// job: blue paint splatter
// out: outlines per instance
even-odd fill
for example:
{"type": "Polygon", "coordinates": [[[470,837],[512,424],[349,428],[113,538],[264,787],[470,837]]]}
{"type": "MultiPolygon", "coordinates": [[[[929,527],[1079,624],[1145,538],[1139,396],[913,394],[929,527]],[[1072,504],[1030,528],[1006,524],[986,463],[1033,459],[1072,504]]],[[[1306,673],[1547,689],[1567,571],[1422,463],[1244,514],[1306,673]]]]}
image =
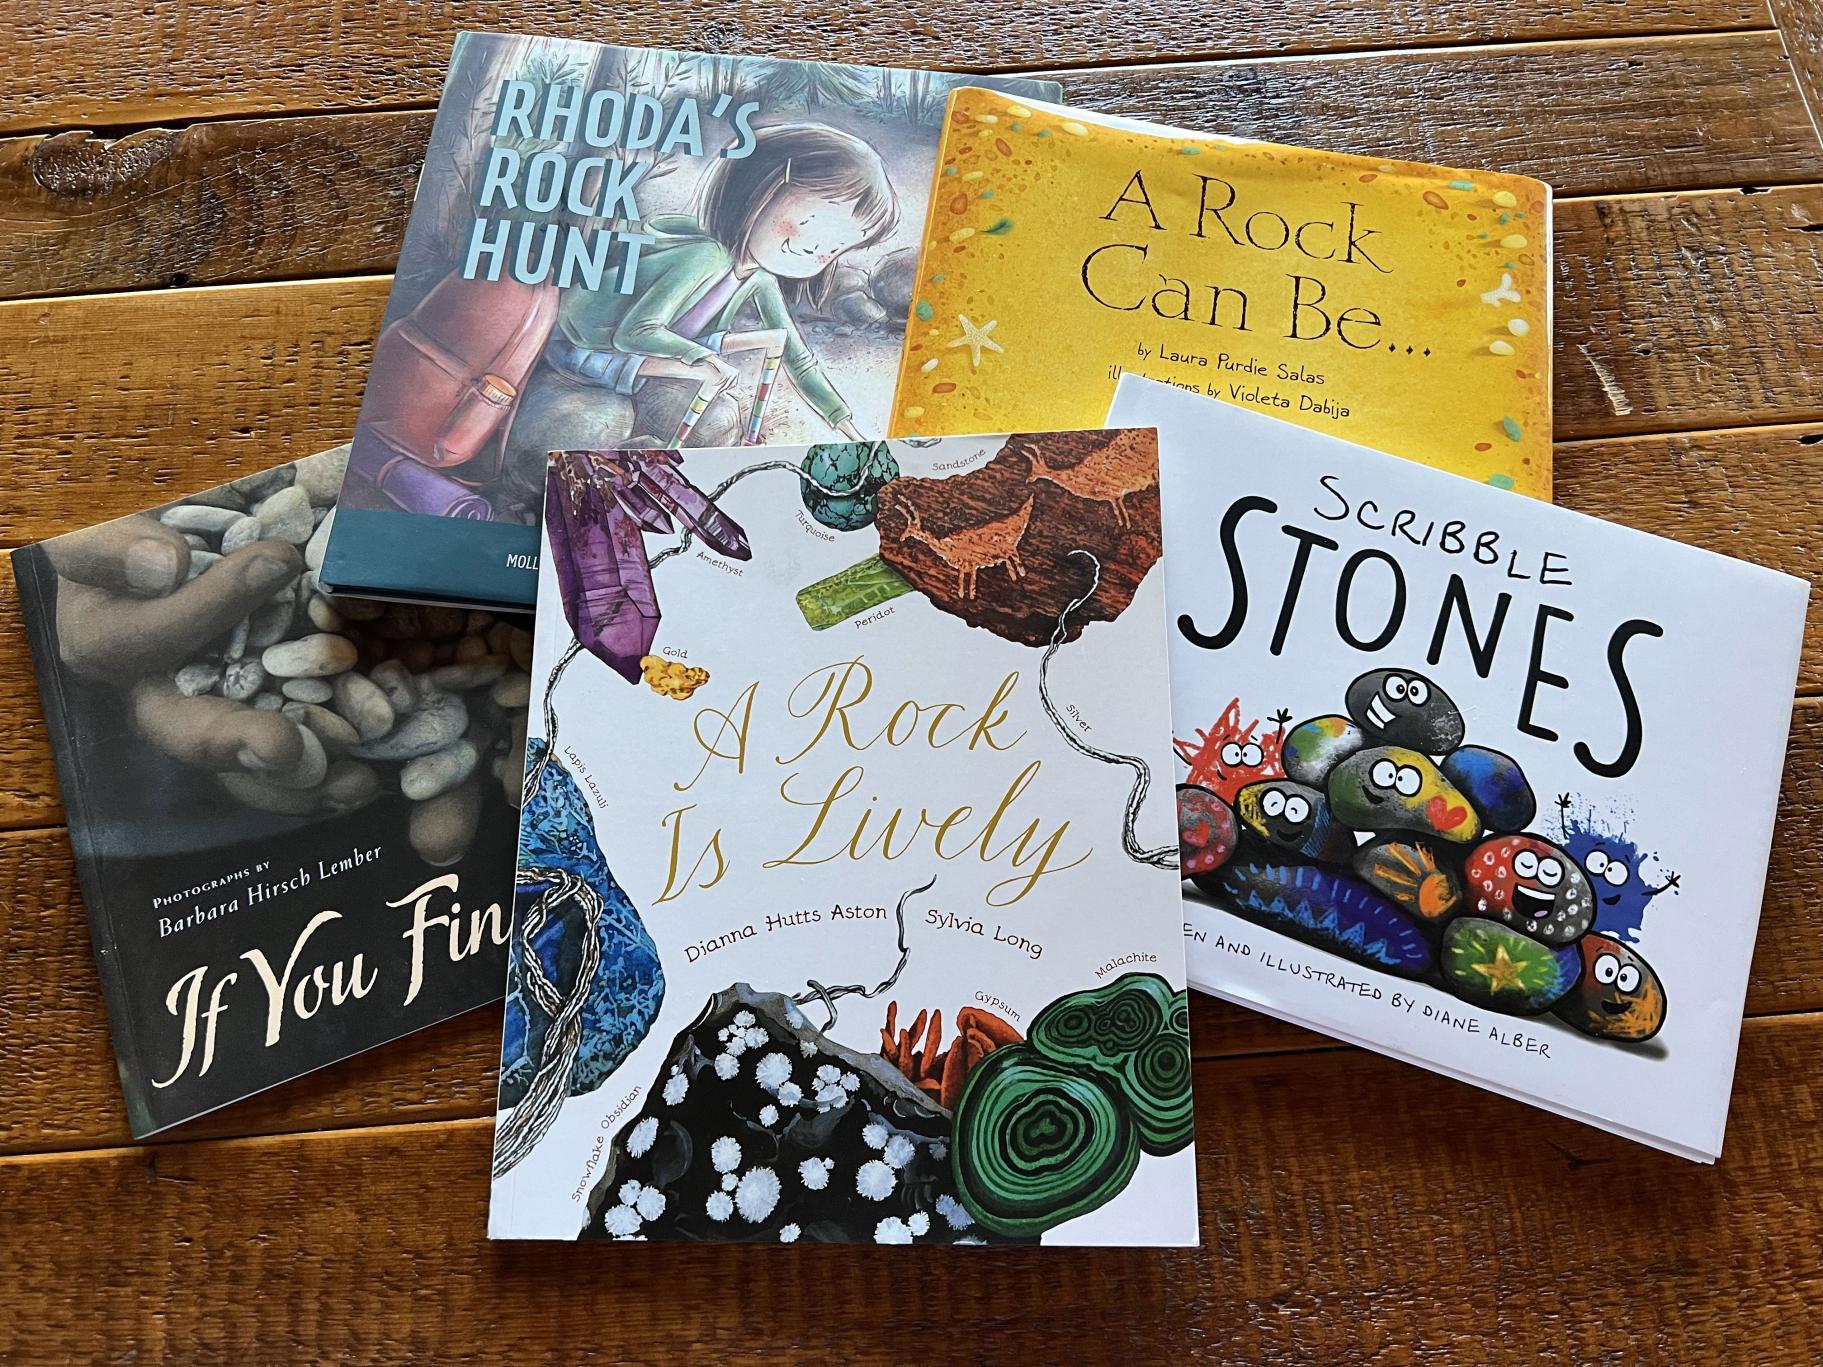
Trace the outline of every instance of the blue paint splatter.
{"type": "Polygon", "coordinates": [[[1594,930],[1637,945],[1648,905],[1660,894],[1678,888],[1679,875],[1669,873],[1662,884],[1654,886],[1643,876],[1642,865],[1647,858],[1657,860],[1657,852],[1643,852],[1629,833],[1626,821],[1614,815],[1600,816],[1592,806],[1579,815],[1573,814],[1567,796],[1557,799],[1561,833],[1560,844],[1584,870],[1596,895],[1597,909],[1594,930]],[[1624,870],[1624,878],[1612,869],[1624,870]]]}

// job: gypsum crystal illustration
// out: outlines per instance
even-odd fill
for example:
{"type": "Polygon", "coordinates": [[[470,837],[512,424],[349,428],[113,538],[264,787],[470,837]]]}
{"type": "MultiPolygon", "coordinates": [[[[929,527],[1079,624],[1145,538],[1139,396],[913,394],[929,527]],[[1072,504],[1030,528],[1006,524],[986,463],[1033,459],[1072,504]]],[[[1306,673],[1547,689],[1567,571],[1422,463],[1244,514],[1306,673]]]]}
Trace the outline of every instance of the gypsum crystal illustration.
{"type": "Polygon", "coordinates": [[[1031,1243],[1061,1223],[1104,1205],[1123,1191],[1144,1155],[1177,1152],[1191,1139],[1187,998],[1151,975],[1134,974],[1099,989],[1061,997],[1039,1014],[1056,1022],[1049,1050],[1016,1039],[984,1053],[953,1111],[912,1085],[889,1058],[848,1049],[808,1022],[803,1009],[817,992],[794,997],[735,984],[711,997],[696,1020],[676,1037],[638,1112],[617,1135],[591,1199],[582,1238],[917,1243],[1031,1243]]]}
{"type": "Polygon", "coordinates": [[[1221,908],[1362,966],[1421,980],[1484,1008],[1523,1017],[1551,1013],[1594,1038],[1635,1044],[1656,1036],[1665,1018],[1665,989],[1649,962],[1600,925],[1604,909],[1613,904],[1619,927],[1644,905],[1641,896],[1622,909],[1615,891],[1631,880],[1649,897],[1676,885],[1651,890],[1636,874],[1637,848],[1569,824],[1570,795],[1558,799],[1563,838],[1554,841],[1534,828],[1537,800],[1519,763],[1497,750],[1467,743],[1463,712],[1438,684],[1415,671],[1394,668],[1363,673],[1346,690],[1347,715],[1314,716],[1284,733],[1284,780],[1244,784],[1230,801],[1200,784],[1179,787],[1180,842],[1184,874],[1221,908]],[[1619,875],[1607,872],[1616,857],[1624,860],[1619,875]]]}

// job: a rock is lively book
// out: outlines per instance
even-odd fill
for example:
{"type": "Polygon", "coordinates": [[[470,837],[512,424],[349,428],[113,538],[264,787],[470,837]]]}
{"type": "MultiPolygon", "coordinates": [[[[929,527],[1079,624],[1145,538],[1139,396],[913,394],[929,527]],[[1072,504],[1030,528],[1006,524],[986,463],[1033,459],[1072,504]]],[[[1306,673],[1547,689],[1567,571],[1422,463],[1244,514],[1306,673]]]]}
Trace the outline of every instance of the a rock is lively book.
{"type": "MultiPolygon", "coordinates": [[[[431,135],[353,442],[347,490],[322,577],[331,590],[491,608],[528,608],[534,599],[544,458],[552,449],[750,444],[884,436],[946,96],[964,77],[909,70],[617,46],[528,36],[460,35],[431,135]]],[[[1021,96],[1055,97],[1055,81],[987,78],[985,83],[1021,96]]]]}
{"type": "Polygon", "coordinates": [[[1698,1161],[1714,1161],[1722,1146],[1747,982],[1774,834],[1809,585],[1782,573],[1526,499],[1150,380],[1123,377],[1109,420],[1159,431],[1189,971],[1193,984],[1221,996],[1698,1161]]]}
{"type": "Polygon", "coordinates": [[[1188,1014],[1173,800],[1155,442],[1150,432],[1087,432],[910,442],[554,454],[548,486],[490,1220],[493,1237],[915,1244],[1193,1244],[1197,1241],[1188,1014]]]}
{"type": "Polygon", "coordinates": [[[349,451],[342,446],[171,503],[15,551],[12,555],[133,1135],[143,1137],[501,996],[532,639],[528,619],[323,596],[315,582],[349,451]]]}
{"type": "Polygon", "coordinates": [[[965,86],[952,94],[931,198],[889,436],[1101,423],[1120,374],[1137,373],[1503,488],[1547,499],[1551,492],[1551,188],[1529,177],[1333,153],[1173,129],[965,86]]]}

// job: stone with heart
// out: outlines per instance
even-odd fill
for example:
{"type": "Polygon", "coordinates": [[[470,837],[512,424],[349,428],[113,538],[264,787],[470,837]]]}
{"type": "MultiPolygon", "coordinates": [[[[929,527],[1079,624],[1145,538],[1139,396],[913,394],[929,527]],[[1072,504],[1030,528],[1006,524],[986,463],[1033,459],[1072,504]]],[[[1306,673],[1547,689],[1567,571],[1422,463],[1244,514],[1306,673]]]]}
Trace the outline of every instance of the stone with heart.
{"type": "Polygon", "coordinates": [[[1471,852],[1465,866],[1471,913],[1496,920],[1554,946],[1567,944],[1588,932],[1594,922],[1595,904],[1592,888],[1578,864],[1560,847],[1534,834],[1497,836],[1481,843],[1471,852]]]}
{"type": "Polygon", "coordinates": [[[1185,878],[1197,879],[1211,876],[1233,855],[1238,838],[1238,827],[1233,810],[1215,792],[1196,784],[1181,784],[1177,787],[1180,839],[1180,871],[1185,878]]]}
{"type": "Polygon", "coordinates": [[[1469,798],[1452,784],[1426,753],[1394,744],[1363,750],[1344,761],[1331,773],[1327,787],[1330,809],[1341,823],[1356,830],[1377,833],[1405,831],[1459,844],[1473,843],[1484,831],[1479,817],[1469,798]]]}

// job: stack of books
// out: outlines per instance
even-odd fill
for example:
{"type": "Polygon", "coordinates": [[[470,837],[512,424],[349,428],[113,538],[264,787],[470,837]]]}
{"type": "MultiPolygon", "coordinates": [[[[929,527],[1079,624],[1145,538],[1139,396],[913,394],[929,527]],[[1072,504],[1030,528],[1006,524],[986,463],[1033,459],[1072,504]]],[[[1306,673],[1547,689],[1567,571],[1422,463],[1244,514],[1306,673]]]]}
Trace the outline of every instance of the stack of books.
{"type": "Polygon", "coordinates": [[[1551,506],[1551,190],[1527,177],[1276,146],[1071,108],[1056,83],[475,34],[458,40],[352,442],[14,555],[135,1135],[144,1136],[455,1013],[505,999],[490,1234],[505,1238],[1104,1244],[1196,1243],[1191,986],[1703,1162],[1720,1152],[1807,603],[1802,581],[1551,506]]]}

